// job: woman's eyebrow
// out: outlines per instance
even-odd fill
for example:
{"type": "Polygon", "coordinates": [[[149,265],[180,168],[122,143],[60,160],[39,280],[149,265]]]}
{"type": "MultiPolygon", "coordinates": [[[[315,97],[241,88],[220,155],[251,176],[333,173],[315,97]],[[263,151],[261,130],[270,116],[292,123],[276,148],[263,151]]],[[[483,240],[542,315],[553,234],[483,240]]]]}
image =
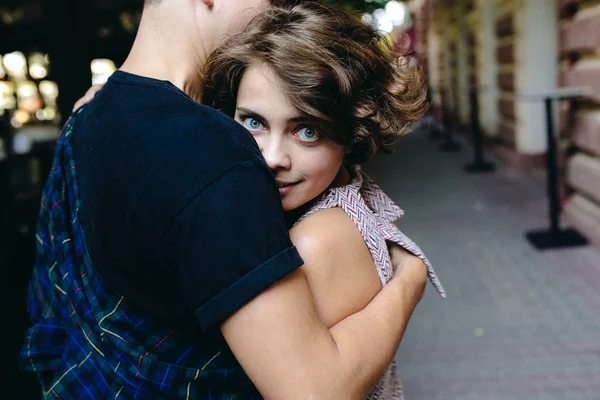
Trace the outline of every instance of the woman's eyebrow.
{"type": "MultiPolygon", "coordinates": [[[[265,119],[260,113],[244,107],[236,107],[236,108],[240,113],[254,116],[263,120],[265,119]]],[[[303,115],[298,115],[300,116],[292,117],[287,119],[287,123],[299,123],[311,121],[311,117],[303,115]]]]}
{"type": "Polygon", "coordinates": [[[286,121],[289,123],[298,123],[312,121],[310,120],[312,119],[307,116],[298,116],[296,117],[290,118],[286,121]]]}
{"type": "Polygon", "coordinates": [[[253,111],[253,110],[242,107],[236,107],[236,108],[240,113],[250,115],[264,120],[264,117],[257,112],[253,111]]]}

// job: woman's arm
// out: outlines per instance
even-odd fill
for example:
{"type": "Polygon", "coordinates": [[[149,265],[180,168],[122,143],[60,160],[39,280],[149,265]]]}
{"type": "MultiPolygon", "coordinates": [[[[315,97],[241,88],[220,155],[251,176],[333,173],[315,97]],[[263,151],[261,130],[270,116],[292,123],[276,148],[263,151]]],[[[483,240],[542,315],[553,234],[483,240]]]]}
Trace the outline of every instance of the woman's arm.
{"type": "MultiPolygon", "coordinates": [[[[319,313],[329,313],[333,321],[335,312],[322,304],[317,306],[313,289],[309,285],[307,275],[321,267],[328,263],[334,263],[342,268],[346,265],[336,261],[342,254],[339,249],[355,254],[361,253],[358,246],[348,246],[348,239],[355,235],[344,228],[345,223],[340,213],[327,213],[318,218],[306,218],[294,233],[303,256],[310,259],[305,266],[269,288],[229,318],[221,327],[223,334],[236,357],[265,399],[363,399],[370,390],[393,357],[413,310],[422,297],[426,279],[426,270],[421,260],[407,253],[403,254],[402,266],[387,285],[362,309],[328,328],[321,320],[319,313]],[[303,233],[315,235],[318,241],[308,240],[303,233]]],[[[374,268],[371,261],[365,268],[374,268]]]]}
{"type": "Polygon", "coordinates": [[[376,266],[362,235],[354,223],[341,208],[332,208],[317,212],[305,218],[290,231],[291,239],[305,262],[303,269],[313,295],[318,314],[327,327],[331,327],[347,317],[363,309],[381,289],[381,285],[376,266]]]}

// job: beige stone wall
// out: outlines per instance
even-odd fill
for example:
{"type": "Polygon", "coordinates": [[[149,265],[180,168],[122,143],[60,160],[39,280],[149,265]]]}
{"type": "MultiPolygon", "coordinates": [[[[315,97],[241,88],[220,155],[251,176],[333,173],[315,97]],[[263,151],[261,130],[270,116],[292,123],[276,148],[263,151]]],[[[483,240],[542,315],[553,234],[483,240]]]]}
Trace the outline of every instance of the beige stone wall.
{"type": "Polygon", "coordinates": [[[518,0],[428,0],[421,9],[428,13],[427,33],[421,37],[429,37],[428,43],[423,43],[423,47],[429,47],[427,60],[430,83],[433,87],[444,87],[451,92],[446,104],[458,123],[467,127],[470,120],[470,109],[467,88],[473,85],[486,88],[487,92],[480,94],[479,105],[481,123],[487,136],[497,137],[500,145],[509,149],[515,149],[515,133],[516,117],[512,96],[516,90],[514,66],[515,60],[515,11],[518,5],[518,0]],[[495,20],[490,20],[487,10],[483,10],[482,1],[494,1],[495,20]],[[487,47],[490,43],[497,48],[491,50],[487,47]],[[431,53],[434,42],[436,54],[431,53]],[[436,65],[434,73],[429,68],[436,65]]]}
{"type": "Polygon", "coordinates": [[[473,32],[475,36],[476,65],[473,73],[476,75],[477,83],[481,90],[479,97],[479,105],[481,126],[486,136],[493,137],[497,135],[498,131],[499,116],[498,103],[498,66],[496,60],[496,54],[497,40],[495,32],[496,10],[496,5],[494,1],[484,0],[477,0],[473,11],[469,16],[469,25],[473,27],[473,32]]]}
{"type": "Polygon", "coordinates": [[[441,114],[440,106],[441,104],[441,98],[438,89],[448,86],[450,84],[449,77],[449,61],[447,45],[448,44],[444,34],[447,18],[445,7],[441,0],[427,0],[424,10],[427,14],[428,25],[427,30],[427,35],[428,41],[426,45],[428,49],[427,54],[429,84],[431,88],[436,89],[432,98],[436,114],[439,118],[441,114]]]}
{"type": "Polygon", "coordinates": [[[421,22],[421,53],[427,55],[424,61],[429,67],[430,85],[449,88],[455,93],[448,100],[448,106],[458,120],[464,123],[469,106],[457,91],[462,83],[486,85],[491,76],[495,81],[491,88],[495,96],[480,95],[480,110],[486,134],[497,138],[497,154],[507,163],[520,168],[543,167],[545,132],[542,103],[525,102],[515,95],[521,93],[530,94],[547,92],[553,86],[544,81],[534,82],[538,70],[547,74],[552,81],[555,71],[552,67],[544,70],[547,60],[540,62],[535,52],[541,43],[545,55],[549,43],[556,52],[555,42],[545,41],[558,41],[559,62],[557,85],[565,87],[586,86],[593,90],[591,97],[580,103],[577,109],[570,109],[565,102],[559,104],[560,160],[565,199],[564,219],[595,243],[600,246],[600,0],[555,0],[561,17],[557,27],[552,25],[556,20],[553,16],[550,23],[546,23],[547,8],[544,21],[534,19],[542,0],[425,0],[420,8],[424,16],[421,22]],[[493,12],[486,12],[482,1],[493,1],[493,12]],[[495,125],[486,124],[486,116],[494,116],[495,125]],[[485,43],[494,43],[493,60],[488,56],[493,53],[485,43]],[[544,37],[539,39],[539,29],[544,29],[544,37]],[[466,62],[461,63],[460,56],[465,56],[466,62]]]}
{"type": "Polygon", "coordinates": [[[517,64],[516,56],[517,28],[518,23],[517,18],[517,9],[518,5],[516,0],[496,0],[496,10],[497,10],[495,27],[496,35],[496,58],[498,66],[498,71],[497,82],[499,90],[499,95],[497,99],[497,106],[499,113],[498,128],[498,140],[503,146],[515,150],[517,118],[515,107],[514,94],[517,89],[517,64]]]}
{"type": "Polygon", "coordinates": [[[494,150],[504,163],[512,167],[525,170],[544,167],[542,162],[545,149],[545,122],[543,103],[524,100],[527,96],[552,91],[556,86],[556,38],[557,32],[556,9],[552,0],[467,0],[428,0],[429,12],[427,31],[428,62],[430,66],[435,65],[435,71],[428,70],[432,87],[446,87],[452,94],[447,100],[446,105],[453,114],[457,123],[462,123],[467,129],[470,118],[470,108],[466,89],[474,84],[488,89],[479,96],[480,121],[486,135],[495,139],[494,150]]]}
{"type": "Polygon", "coordinates": [[[581,102],[577,108],[570,110],[564,104],[561,108],[561,126],[563,130],[562,143],[567,145],[568,155],[565,166],[565,176],[570,195],[564,207],[565,219],[595,244],[600,246],[600,37],[600,1],[559,0],[557,4],[561,13],[559,32],[560,67],[559,84],[566,87],[585,86],[590,87],[593,91],[590,99],[581,102]]]}
{"type": "MultiPolygon", "coordinates": [[[[427,60],[430,85],[435,88],[443,88],[447,91],[446,106],[453,116],[457,127],[467,127],[470,120],[470,108],[467,88],[477,83],[477,42],[474,28],[471,24],[477,20],[476,0],[429,0],[424,3],[421,10],[428,15],[427,32],[422,36],[428,39],[422,45],[424,49],[423,53],[428,54],[427,60]],[[432,66],[435,70],[431,70],[432,66]]],[[[440,96],[434,96],[434,103],[439,104],[440,96]]]]}

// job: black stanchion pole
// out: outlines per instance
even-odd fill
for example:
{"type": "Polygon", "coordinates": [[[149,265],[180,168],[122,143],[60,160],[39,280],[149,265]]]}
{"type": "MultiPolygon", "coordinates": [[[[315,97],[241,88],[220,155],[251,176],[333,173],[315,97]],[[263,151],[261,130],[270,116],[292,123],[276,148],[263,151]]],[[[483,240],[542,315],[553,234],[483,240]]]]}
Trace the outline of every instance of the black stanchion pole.
{"type": "Polygon", "coordinates": [[[493,171],[495,167],[492,163],[486,162],[484,156],[482,134],[479,119],[478,92],[476,88],[471,88],[469,92],[471,119],[472,145],[473,145],[474,159],[473,163],[468,164],[465,166],[465,170],[470,173],[489,172],[493,171]]]}
{"type": "Polygon", "coordinates": [[[427,94],[427,100],[430,108],[428,112],[427,127],[427,138],[431,140],[436,140],[441,138],[441,132],[439,128],[438,129],[437,119],[435,115],[435,111],[433,109],[433,98],[432,93],[433,89],[428,87],[427,94]],[[435,121],[433,123],[432,119],[435,121]]]}
{"type": "Polygon", "coordinates": [[[551,98],[547,98],[544,100],[545,104],[547,131],[547,154],[546,158],[547,174],[547,194],[549,202],[549,212],[550,228],[549,232],[552,237],[558,237],[560,233],[559,228],[559,218],[560,208],[558,180],[558,172],[556,148],[556,141],[554,133],[553,108],[552,110],[553,102],[551,98]]]}
{"type": "Polygon", "coordinates": [[[451,152],[457,151],[460,149],[460,145],[454,139],[453,118],[450,112],[447,104],[447,100],[448,94],[445,88],[440,91],[442,102],[442,112],[443,134],[444,141],[440,146],[440,151],[451,152]]]}
{"type": "Polygon", "coordinates": [[[587,240],[576,231],[571,229],[567,230],[561,230],[559,225],[560,205],[560,198],[558,182],[558,172],[556,148],[556,142],[554,134],[553,97],[546,97],[544,100],[545,104],[547,131],[547,145],[548,147],[546,156],[547,178],[547,192],[549,207],[549,214],[550,226],[549,230],[535,231],[526,233],[526,237],[535,248],[542,249],[579,246],[587,244],[587,240]]]}

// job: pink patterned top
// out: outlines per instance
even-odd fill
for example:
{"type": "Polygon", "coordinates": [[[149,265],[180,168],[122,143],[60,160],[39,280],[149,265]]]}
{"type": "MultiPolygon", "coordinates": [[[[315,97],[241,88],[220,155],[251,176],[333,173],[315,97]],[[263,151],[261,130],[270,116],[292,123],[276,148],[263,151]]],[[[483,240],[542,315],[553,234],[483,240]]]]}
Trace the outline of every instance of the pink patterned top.
{"type": "MultiPolygon", "coordinates": [[[[360,231],[374,259],[382,286],[389,282],[393,274],[391,259],[387,248],[386,241],[396,242],[411,253],[423,260],[428,270],[428,276],[438,293],[445,298],[446,294],[431,264],[419,247],[396,227],[393,222],[403,216],[403,211],[357,166],[351,183],[342,187],[332,188],[326,191],[315,203],[296,223],[300,221],[307,216],[321,210],[336,207],[342,208],[360,231]]],[[[396,361],[392,361],[385,371],[382,377],[368,395],[367,400],[404,400],[403,391],[397,371],[396,361]]]]}

